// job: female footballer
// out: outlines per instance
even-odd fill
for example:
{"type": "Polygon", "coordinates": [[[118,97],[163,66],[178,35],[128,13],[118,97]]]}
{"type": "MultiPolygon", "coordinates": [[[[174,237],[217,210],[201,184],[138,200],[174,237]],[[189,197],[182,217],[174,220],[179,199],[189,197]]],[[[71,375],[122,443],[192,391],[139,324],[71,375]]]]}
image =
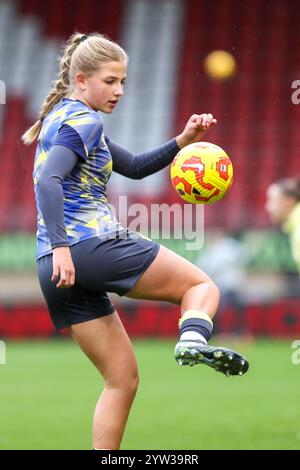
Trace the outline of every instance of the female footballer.
{"type": "Polygon", "coordinates": [[[106,187],[112,170],[130,178],[139,179],[163,169],[170,163],[181,148],[202,138],[206,131],[217,122],[211,114],[192,115],[182,133],[162,146],[146,153],[134,155],[105,137],[100,112],[111,114],[122,96],[126,77],[127,55],[119,45],[99,34],[85,35],[75,32],[67,42],[60,60],[59,76],[42,107],[39,120],[22,136],[27,145],[38,139],[33,174],[38,217],[37,246],[37,265],[39,281],[56,329],[67,328],[84,352],[97,368],[104,379],[104,388],[95,409],[93,424],[93,449],[119,449],[128,416],[138,385],[138,370],[132,346],[107,292],[112,292],[135,299],[147,299],[172,302],[181,306],[180,339],[175,348],[175,358],[180,365],[206,364],[228,375],[241,375],[248,370],[248,361],[238,353],[224,348],[206,345],[212,333],[212,320],[219,304],[219,291],[210,278],[193,264],[164,247],[121,226],[107,201],[106,187]]]}

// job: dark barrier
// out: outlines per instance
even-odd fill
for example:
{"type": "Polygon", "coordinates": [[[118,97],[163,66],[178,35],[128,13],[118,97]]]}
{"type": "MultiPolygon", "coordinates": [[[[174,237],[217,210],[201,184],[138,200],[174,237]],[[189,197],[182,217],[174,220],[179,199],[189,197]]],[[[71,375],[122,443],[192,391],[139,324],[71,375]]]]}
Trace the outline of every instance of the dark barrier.
{"type": "MultiPolygon", "coordinates": [[[[226,306],[217,316],[215,320],[215,333],[236,333],[275,337],[300,337],[300,300],[293,298],[281,300],[271,304],[255,304],[239,307],[232,305],[226,306]]],[[[173,305],[143,302],[136,302],[128,305],[117,305],[118,312],[129,335],[134,336],[176,336],[178,332],[178,322],[180,309],[173,305]]],[[[45,337],[56,335],[45,306],[19,305],[0,306],[0,338],[45,337]]]]}

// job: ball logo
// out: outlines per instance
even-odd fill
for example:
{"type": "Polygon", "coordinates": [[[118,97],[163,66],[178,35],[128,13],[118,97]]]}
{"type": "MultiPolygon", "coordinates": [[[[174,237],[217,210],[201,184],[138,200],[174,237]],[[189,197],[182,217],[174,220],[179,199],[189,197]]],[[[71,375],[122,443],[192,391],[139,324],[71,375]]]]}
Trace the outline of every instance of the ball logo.
{"type": "Polygon", "coordinates": [[[222,159],[216,164],[216,168],[221,178],[223,178],[226,182],[229,178],[228,169],[228,165],[226,161],[226,159],[222,159]]]}
{"type": "Polygon", "coordinates": [[[198,171],[203,171],[204,167],[204,165],[200,163],[193,163],[187,164],[187,163],[183,165],[182,164],[182,169],[185,170],[192,168],[192,169],[194,168],[200,170],[198,171]]]}

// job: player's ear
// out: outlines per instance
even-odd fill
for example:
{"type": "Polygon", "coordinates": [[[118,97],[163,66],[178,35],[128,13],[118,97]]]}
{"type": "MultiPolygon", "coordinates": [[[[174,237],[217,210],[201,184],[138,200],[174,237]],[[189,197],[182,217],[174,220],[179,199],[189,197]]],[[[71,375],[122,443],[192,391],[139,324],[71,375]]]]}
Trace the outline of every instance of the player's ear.
{"type": "Polygon", "coordinates": [[[77,72],[76,75],[76,80],[75,78],[76,84],[80,90],[84,91],[87,88],[86,77],[82,72],[77,72]]]}

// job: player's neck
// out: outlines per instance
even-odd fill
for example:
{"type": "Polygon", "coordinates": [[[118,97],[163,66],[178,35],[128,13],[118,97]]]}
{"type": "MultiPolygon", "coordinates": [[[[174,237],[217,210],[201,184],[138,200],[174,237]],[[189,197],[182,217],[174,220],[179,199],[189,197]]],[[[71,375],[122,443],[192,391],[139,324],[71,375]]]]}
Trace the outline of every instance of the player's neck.
{"type": "Polygon", "coordinates": [[[67,98],[75,101],[79,101],[86,105],[87,106],[93,109],[94,109],[88,101],[84,98],[80,96],[79,96],[75,93],[71,93],[67,98]]]}

